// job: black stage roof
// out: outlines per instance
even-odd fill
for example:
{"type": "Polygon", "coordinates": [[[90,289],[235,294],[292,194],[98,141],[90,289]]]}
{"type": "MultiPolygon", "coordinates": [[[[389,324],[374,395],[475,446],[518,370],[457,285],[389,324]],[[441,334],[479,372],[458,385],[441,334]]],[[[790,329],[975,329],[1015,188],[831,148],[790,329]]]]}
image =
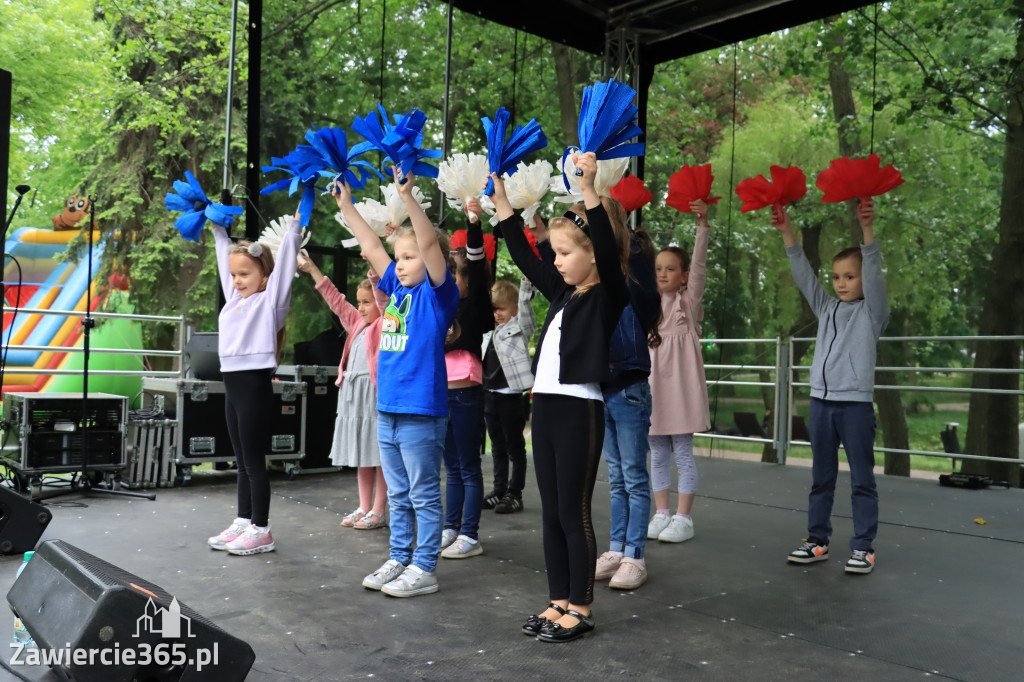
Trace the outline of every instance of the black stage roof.
{"type": "Polygon", "coordinates": [[[629,28],[639,36],[643,60],[658,63],[698,53],[781,29],[838,14],[868,4],[862,0],[656,0],[522,0],[512,3],[471,0],[449,0],[457,9],[476,14],[491,21],[515,28],[595,54],[604,54],[605,33],[621,28],[629,28]]]}

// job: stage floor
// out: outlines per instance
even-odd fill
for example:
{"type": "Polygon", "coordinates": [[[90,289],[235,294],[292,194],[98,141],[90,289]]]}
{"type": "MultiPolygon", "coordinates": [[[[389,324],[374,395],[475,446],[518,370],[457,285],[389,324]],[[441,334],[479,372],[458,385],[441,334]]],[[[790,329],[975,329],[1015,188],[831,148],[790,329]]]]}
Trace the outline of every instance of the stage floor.
{"type": "MultiPolygon", "coordinates": [[[[204,542],[233,519],[234,479],[230,474],[197,475],[189,488],[157,489],[157,501],[99,496],[52,499],[53,520],[43,538],[65,541],[156,584],[253,647],[257,660],[247,680],[265,682],[367,679],[498,680],[592,678],[764,680],[787,679],[917,680],[923,677],[976,681],[1020,679],[1023,663],[1024,491],[998,489],[974,491],[943,488],[933,481],[879,477],[881,516],[875,573],[865,577],[843,573],[851,529],[848,474],[841,474],[834,518],[833,557],[808,567],[787,564],[785,556],[804,537],[810,472],[806,469],[698,456],[702,487],[694,508],[696,538],[679,546],[653,542],[647,547],[648,583],[627,594],[598,583],[593,609],[598,627],[593,635],[564,645],[547,645],[519,633],[522,621],[547,603],[536,484],[528,485],[524,512],[504,516],[485,511],[480,534],[486,554],[464,561],[439,560],[439,593],[411,599],[395,599],[360,587],[361,579],[387,559],[388,530],[357,531],[340,527],[341,516],[357,506],[354,471],[274,479],[271,514],[277,551],[241,558],[210,550],[204,542]]],[[[599,553],[607,548],[609,498],[606,472],[601,472],[593,498],[599,553]]],[[[7,594],[21,557],[1,557],[0,586],[7,594]]],[[[21,669],[33,681],[54,678],[43,670],[21,669]]],[[[0,680],[15,678],[1,669],[0,680]]]]}

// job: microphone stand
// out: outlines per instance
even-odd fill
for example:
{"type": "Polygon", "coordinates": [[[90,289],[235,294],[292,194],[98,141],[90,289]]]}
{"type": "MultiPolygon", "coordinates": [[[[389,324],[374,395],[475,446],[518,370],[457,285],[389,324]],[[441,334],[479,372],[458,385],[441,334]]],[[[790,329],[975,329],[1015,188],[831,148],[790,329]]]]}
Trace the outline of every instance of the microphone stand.
{"type": "Polygon", "coordinates": [[[77,492],[96,493],[144,498],[155,501],[155,494],[95,487],[89,476],[89,435],[91,428],[88,409],[88,389],[90,346],[90,331],[95,325],[95,321],[91,316],[91,294],[93,266],[93,237],[95,229],[96,195],[89,195],[90,216],[87,256],[86,302],[85,315],[82,321],[84,358],[82,379],[83,385],[81,420],[78,432],[81,439],[82,470],[76,483],[74,480],[69,490],[55,491],[36,499],[47,499],[51,497],[77,492]]]}
{"type": "MultiPolygon", "coordinates": [[[[13,221],[24,195],[31,189],[29,185],[22,184],[16,186],[15,190],[18,194],[16,201],[6,221],[3,234],[0,240],[0,262],[5,261],[5,249],[6,235],[13,221]]],[[[2,295],[3,291],[0,291],[0,295],[2,295]]]]}

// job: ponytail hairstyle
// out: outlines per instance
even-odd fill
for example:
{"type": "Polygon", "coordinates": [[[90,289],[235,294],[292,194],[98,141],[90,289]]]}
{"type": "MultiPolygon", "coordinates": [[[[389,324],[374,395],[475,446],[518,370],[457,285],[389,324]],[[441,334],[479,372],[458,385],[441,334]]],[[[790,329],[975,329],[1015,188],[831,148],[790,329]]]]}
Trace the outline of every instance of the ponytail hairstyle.
{"type": "MultiPolygon", "coordinates": [[[[641,254],[653,265],[656,257],[653,241],[648,233],[642,229],[638,229],[633,233],[634,238],[631,242],[631,247],[635,244],[641,254]]],[[[652,327],[648,332],[648,347],[655,348],[661,345],[662,341],[659,330],[660,325],[663,320],[663,311],[659,303],[658,314],[657,318],[652,327]]],[[[630,273],[630,278],[637,281],[630,273]]]]}

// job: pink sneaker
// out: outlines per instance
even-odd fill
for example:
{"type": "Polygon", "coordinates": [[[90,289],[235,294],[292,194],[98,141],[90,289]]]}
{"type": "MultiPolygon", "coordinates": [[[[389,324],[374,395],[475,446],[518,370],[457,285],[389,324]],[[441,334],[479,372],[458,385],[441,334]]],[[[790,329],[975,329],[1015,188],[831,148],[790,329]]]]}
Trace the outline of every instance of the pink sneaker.
{"type": "Polygon", "coordinates": [[[269,526],[261,528],[251,523],[237,539],[226,545],[225,549],[232,555],[248,555],[265,552],[273,551],[275,547],[269,526]]]}
{"type": "Polygon", "coordinates": [[[219,534],[215,536],[208,538],[208,543],[210,547],[216,550],[226,550],[226,545],[237,539],[251,523],[249,519],[236,518],[230,526],[219,534]]]}

